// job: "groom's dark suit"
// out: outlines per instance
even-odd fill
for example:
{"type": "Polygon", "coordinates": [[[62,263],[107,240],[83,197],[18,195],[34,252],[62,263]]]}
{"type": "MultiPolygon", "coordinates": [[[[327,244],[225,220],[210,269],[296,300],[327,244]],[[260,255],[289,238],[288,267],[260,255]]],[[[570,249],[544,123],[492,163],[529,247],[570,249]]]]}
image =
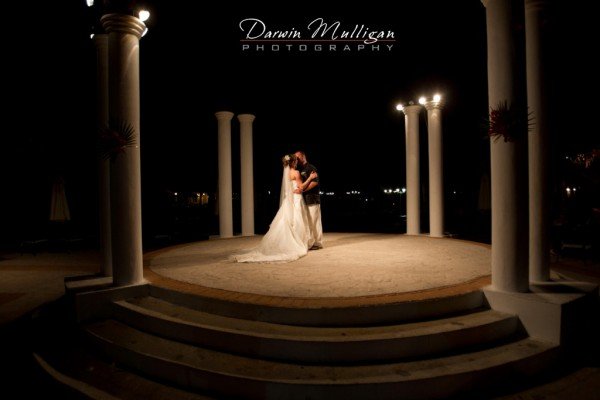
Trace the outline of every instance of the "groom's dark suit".
{"type": "MultiPolygon", "coordinates": [[[[303,193],[304,198],[307,205],[320,204],[319,184],[311,189],[304,192],[303,193]]],[[[299,168],[300,173],[302,181],[305,182],[313,171],[317,173],[317,169],[311,163],[307,163],[299,168]]],[[[318,177],[314,179],[313,178],[312,182],[319,183],[319,179],[318,177]]]]}

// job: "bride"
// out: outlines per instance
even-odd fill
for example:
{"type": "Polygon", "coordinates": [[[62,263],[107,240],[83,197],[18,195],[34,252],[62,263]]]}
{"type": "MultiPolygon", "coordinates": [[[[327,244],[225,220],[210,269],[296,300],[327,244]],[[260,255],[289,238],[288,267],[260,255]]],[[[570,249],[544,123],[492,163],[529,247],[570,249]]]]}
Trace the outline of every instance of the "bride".
{"type": "Polygon", "coordinates": [[[293,261],[307,254],[308,249],[313,245],[314,241],[309,228],[308,217],[308,210],[302,195],[294,193],[298,187],[303,191],[317,175],[314,171],[303,184],[299,171],[295,169],[298,161],[294,153],[283,156],[283,171],[282,186],[280,198],[280,207],[270,226],[269,230],[262,239],[259,246],[245,253],[232,256],[233,260],[240,262],[286,262],[293,261]]]}

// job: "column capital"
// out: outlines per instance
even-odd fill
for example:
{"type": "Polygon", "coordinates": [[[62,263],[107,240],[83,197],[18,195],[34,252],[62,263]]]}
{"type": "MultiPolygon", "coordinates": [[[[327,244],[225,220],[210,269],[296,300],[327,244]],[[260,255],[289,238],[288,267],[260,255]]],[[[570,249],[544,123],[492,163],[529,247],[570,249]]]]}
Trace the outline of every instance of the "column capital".
{"type": "Polygon", "coordinates": [[[504,0],[481,0],[481,2],[484,6],[486,9],[491,3],[495,2],[500,1],[506,1],[504,0]]]}
{"type": "Polygon", "coordinates": [[[116,32],[135,35],[139,40],[146,29],[146,25],[136,17],[130,15],[120,14],[106,14],[100,18],[103,27],[107,33],[116,32]]]}
{"type": "Polygon", "coordinates": [[[255,118],[255,115],[251,114],[239,114],[238,117],[237,117],[240,122],[253,122],[255,118]]]}
{"type": "Polygon", "coordinates": [[[233,112],[227,111],[217,111],[219,112],[215,112],[215,117],[216,115],[217,120],[222,121],[229,121],[233,118],[234,114],[233,112]]]}
{"type": "Polygon", "coordinates": [[[421,105],[407,105],[409,106],[404,106],[403,111],[405,115],[409,115],[417,114],[421,111],[422,107],[421,105]]]}
{"type": "Polygon", "coordinates": [[[548,5],[548,0],[525,0],[524,3],[525,7],[525,11],[540,11],[545,9],[548,5]]]}
{"type": "Polygon", "coordinates": [[[443,109],[444,104],[443,103],[442,101],[436,102],[432,102],[432,101],[430,102],[426,102],[424,106],[428,111],[436,109],[443,109]]]}

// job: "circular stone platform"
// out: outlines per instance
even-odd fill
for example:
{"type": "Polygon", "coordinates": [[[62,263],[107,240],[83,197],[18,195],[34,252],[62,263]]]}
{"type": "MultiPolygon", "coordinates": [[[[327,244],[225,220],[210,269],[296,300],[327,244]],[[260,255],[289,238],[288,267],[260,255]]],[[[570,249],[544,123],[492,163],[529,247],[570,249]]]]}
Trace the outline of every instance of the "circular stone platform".
{"type": "Polygon", "coordinates": [[[263,236],[218,239],[178,246],[157,251],[146,255],[146,265],[155,273],[164,277],[206,287],[234,292],[273,296],[308,298],[334,298],[383,295],[419,291],[461,284],[489,275],[491,271],[490,250],[488,245],[453,239],[440,239],[418,236],[355,233],[325,233],[323,249],[310,251],[307,256],[291,263],[271,264],[236,263],[228,260],[229,256],[257,245],[263,236]]]}

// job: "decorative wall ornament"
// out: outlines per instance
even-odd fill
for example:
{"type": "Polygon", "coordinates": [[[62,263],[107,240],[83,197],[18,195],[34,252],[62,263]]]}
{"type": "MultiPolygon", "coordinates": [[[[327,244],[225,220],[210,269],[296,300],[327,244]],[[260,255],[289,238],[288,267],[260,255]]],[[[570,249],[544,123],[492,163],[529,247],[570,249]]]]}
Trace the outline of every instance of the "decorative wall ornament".
{"type": "Polygon", "coordinates": [[[99,150],[100,156],[104,159],[109,159],[113,162],[119,154],[125,153],[126,148],[129,147],[135,146],[135,130],[132,124],[121,120],[116,121],[111,121],[108,125],[101,128],[99,132],[99,150]]]}
{"type": "Polygon", "coordinates": [[[487,132],[490,138],[497,140],[501,137],[504,139],[504,142],[512,142],[522,138],[526,138],[528,132],[532,130],[533,121],[532,112],[528,112],[527,106],[519,106],[514,104],[510,104],[506,101],[500,101],[496,107],[490,107],[489,117],[486,121],[487,132]]]}

